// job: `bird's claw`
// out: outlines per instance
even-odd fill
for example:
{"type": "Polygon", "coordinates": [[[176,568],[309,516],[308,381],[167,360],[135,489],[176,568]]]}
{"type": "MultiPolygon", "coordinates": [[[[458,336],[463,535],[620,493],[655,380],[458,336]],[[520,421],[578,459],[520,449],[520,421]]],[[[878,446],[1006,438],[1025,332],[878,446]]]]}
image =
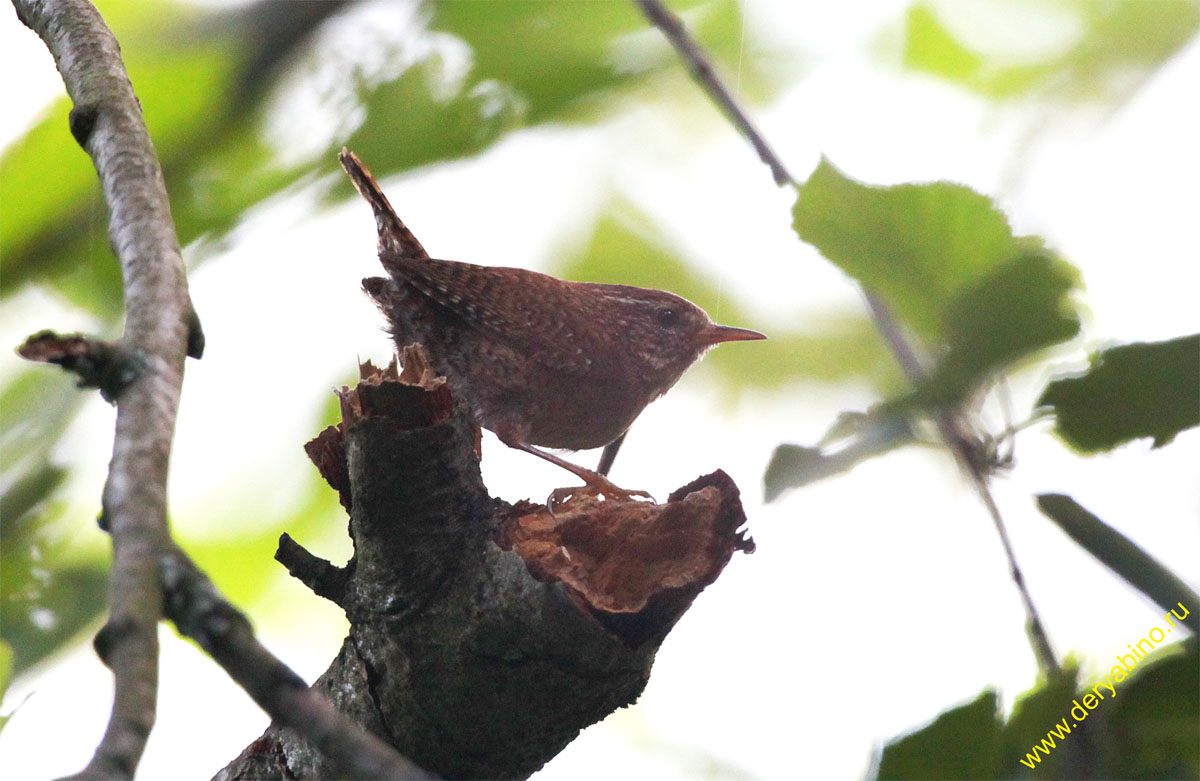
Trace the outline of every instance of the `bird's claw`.
{"type": "Polygon", "coordinates": [[[632,501],[638,499],[647,499],[652,504],[658,504],[648,491],[623,489],[605,479],[604,484],[593,483],[582,486],[557,488],[552,491],[547,499],[546,506],[549,513],[554,517],[556,509],[578,498],[602,496],[607,501],[632,501]]]}

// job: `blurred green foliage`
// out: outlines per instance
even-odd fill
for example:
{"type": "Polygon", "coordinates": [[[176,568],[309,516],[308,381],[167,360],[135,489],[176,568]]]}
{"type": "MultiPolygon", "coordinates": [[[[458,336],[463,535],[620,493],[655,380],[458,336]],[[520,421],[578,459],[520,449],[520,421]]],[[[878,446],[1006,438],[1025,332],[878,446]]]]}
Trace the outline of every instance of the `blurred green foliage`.
{"type": "Polygon", "coordinates": [[[883,403],[864,413],[844,411],[816,447],[782,443],[773,452],[764,474],[764,497],[767,502],[775,501],[786,492],[848,471],[861,462],[918,441],[918,433],[907,405],[883,403]]]}
{"type": "MultiPolygon", "coordinates": [[[[292,188],[315,187],[329,200],[353,194],[337,167],[335,152],[345,143],[366,157],[377,177],[478,153],[513,131],[546,123],[596,124],[628,106],[626,98],[664,80],[683,84],[683,70],[668,46],[629,3],[532,0],[513,2],[431,1],[389,9],[350,0],[262,2],[218,12],[170,0],[100,0],[98,6],[117,38],[163,169],[179,237],[192,268],[217,252],[248,209],[292,188]],[[278,129],[314,120],[337,121],[314,148],[283,148],[278,129]],[[414,10],[408,30],[378,24],[380,13],[399,15],[414,10]],[[638,56],[623,59],[628,43],[639,35],[638,56]],[[309,99],[304,109],[287,102],[298,91],[309,99]]],[[[40,367],[5,378],[0,389],[0,483],[3,487],[2,635],[13,646],[15,670],[25,670],[98,618],[103,607],[105,559],[97,545],[64,545],[69,533],[92,519],[62,518],[62,470],[50,459],[84,398],[65,378],[40,367]]],[[[68,101],[63,97],[0,158],[0,296],[7,299],[33,283],[96,317],[95,330],[110,337],[117,327],[123,304],[120,270],[108,246],[106,210],[93,168],[67,131],[68,101]]],[[[299,536],[320,536],[343,511],[314,473],[298,476],[290,490],[305,496],[301,509],[285,518],[268,519],[240,536],[193,535],[180,540],[230,597],[241,603],[257,597],[275,572],[269,565],[280,531],[299,536]]],[[[786,84],[762,77],[760,57],[741,58],[745,45],[740,7],[736,0],[680,0],[671,4],[721,63],[738,69],[744,90],[766,99],[786,84]]],[[[696,274],[664,248],[658,252],[671,268],[672,287],[697,288],[696,274]]],[[[692,88],[655,92],[659,105],[698,103],[703,98],[692,88]]],[[[862,323],[842,318],[836,338],[869,342],[872,336],[862,323]]],[[[783,365],[766,379],[782,383],[783,365]]]]}
{"type": "MultiPolygon", "coordinates": [[[[832,382],[858,379],[870,382],[881,392],[898,389],[900,382],[898,371],[866,314],[861,311],[834,311],[807,316],[804,330],[771,328],[768,340],[754,343],[749,349],[716,349],[705,358],[696,371],[716,373],[723,389],[735,393],[753,389],[779,388],[798,379],[832,382]]],[[[619,202],[603,207],[587,242],[576,251],[563,253],[564,261],[551,272],[574,280],[635,285],[671,291],[716,314],[723,324],[749,326],[754,319],[747,309],[674,249],[661,243],[663,232],[654,225],[650,217],[628,203],[619,202]]]]}
{"type": "MultiPolygon", "coordinates": [[[[1200,606],[1200,596],[1178,577],[1125,536],[1093,514],[1069,496],[1061,494],[1042,494],[1036,497],[1038,508],[1072,539],[1106,566],[1165,610],[1173,610],[1178,604],[1200,606]]],[[[1200,635],[1200,613],[1191,612],[1182,623],[1194,633],[1200,635]]]]}
{"type": "Polygon", "coordinates": [[[55,498],[67,476],[64,470],[51,462],[51,453],[85,398],[65,374],[48,372],[43,366],[21,371],[0,389],[0,472],[5,486],[0,502],[0,588],[0,632],[13,651],[12,666],[16,675],[66,641],[101,612],[105,599],[104,563],[94,555],[82,560],[88,547],[72,545],[60,527],[62,503],[55,498]]]}
{"type": "Polygon", "coordinates": [[[890,743],[884,750],[877,769],[877,779],[976,779],[991,778],[1001,756],[1002,730],[996,718],[998,699],[995,691],[986,691],[971,703],[942,713],[928,727],[890,743]]]}
{"type": "Polygon", "coordinates": [[[1130,676],[1115,684],[1115,696],[1100,686],[1109,701],[1100,700],[1080,722],[1071,717],[1073,704],[1091,691],[1091,686],[1076,687],[1077,670],[1071,668],[1021,696],[1007,721],[1000,716],[996,693],[988,690],[971,703],[943,712],[929,725],[884,746],[874,776],[879,779],[1108,778],[1158,778],[1191,779],[1200,777],[1200,648],[1194,639],[1155,650],[1153,659],[1141,663],[1130,676]],[[1045,754],[1040,753],[1041,740],[1066,717],[1070,730],[1045,754]],[[1039,762],[1032,762],[1029,751],[1039,744],[1039,762]]]}
{"type": "MultiPolygon", "coordinates": [[[[0,640],[0,699],[4,695],[13,676],[13,652],[11,646],[6,642],[0,640]]],[[[0,732],[5,727],[12,713],[8,714],[0,714],[0,732]]]]}
{"type": "MultiPolygon", "coordinates": [[[[99,6],[118,38],[162,163],[178,231],[193,267],[215,252],[250,208],[292,188],[315,187],[328,202],[353,192],[336,170],[335,151],[345,143],[368,160],[377,177],[477,154],[516,130],[549,123],[594,124],[624,108],[628,98],[683,73],[666,43],[652,35],[631,3],[542,0],[421,2],[410,31],[421,46],[373,28],[363,2],[257,2],[243,9],[213,12],[169,0],[100,0],[99,6]],[[311,149],[282,148],[270,129],[307,121],[283,100],[290,88],[312,95],[336,126],[311,149]],[[633,40],[641,56],[624,62],[617,53],[633,40]],[[359,46],[338,45],[337,31],[350,29],[359,46]]],[[[701,366],[734,392],[784,387],[797,379],[867,382],[886,400],[865,414],[845,413],[816,447],[781,445],[766,472],[768,498],[916,440],[915,419],[928,405],[964,408],[997,374],[1079,334],[1079,273],[1032,237],[1017,237],[992,200],[963,186],[944,182],[878,187],[854,181],[823,160],[796,198],[795,230],[846,273],[884,297],[931,358],[929,381],[905,395],[899,373],[870,320],[858,310],[804,314],[805,327],[779,328],[751,349],[716,350],[701,366]]],[[[40,367],[6,378],[0,390],[0,478],[3,485],[0,564],[0,684],[54,651],[98,617],[104,601],[104,557],[67,547],[59,496],[65,473],[50,457],[80,405],[81,394],[40,367]]],[[[1074,15],[1080,32],[1059,51],[1018,62],[971,46],[932,3],[915,3],[905,17],[904,65],[995,99],[1026,95],[1057,100],[1120,99],[1131,94],[1129,72],[1144,75],[1164,62],[1200,28],[1200,4],[1186,0],[1048,0],[1027,5],[1074,15]]],[[[65,98],[0,159],[0,299],[40,284],[96,317],[100,329],[115,329],[122,307],[120,272],[107,245],[105,208],[92,168],[67,131],[65,98]]],[[[1041,401],[1055,410],[1061,435],[1081,450],[1101,450],[1144,435],[1162,445],[1197,420],[1197,336],[1158,345],[1132,345],[1103,352],[1085,377],[1051,383],[1041,401]]],[[[1008,777],[1021,774],[1017,760],[1069,706],[1076,682],[1073,672],[1025,695],[1005,723],[992,691],[884,750],[879,777],[1008,777]]],[[[1195,643],[1185,652],[1149,664],[1095,722],[1101,750],[1093,765],[1114,776],[1197,776],[1195,643]]],[[[665,288],[689,298],[730,324],[752,324],[745,305],[708,281],[696,262],[662,241],[663,230],[617,195],[594,213],[590,239],[554,271],[570,278],[665,288]]],[[[305,497],[298,510],[241,536],[187,536],[182,543],[236,602],[261,595],[279,531],[299,537],[321,535],[342,511],[313,471],[290,487],[305,497]]],[[[748,57],[737,0],[670,0],[721,66],[738,66],[740,94],[766,100],[788,87],[779,59],[748,57]]],[[[691,85],[654,91],[656,110],[700,98],[691,85]]],[[[1063,750],[1040,765],[1037,776],[1049,777],[1074,755],[1063,750]]]]}
{"type": "MultiPolygon", "coordinates": [[[[915,337],[927,374],[910,393],[881,402],[866,414],[843,414],[818,446],[783,444],[776,449],[764,477],[768,501],[793,488],[846,471],[860,461],[917,440],[914,427],[923,412],[951,412],[970,424],[974,406],[1002,372],[1080,334],[1081,322],[1073,297],[1081,287],[1079,271],[1045,249],[1038,238],[1014,237],[1003,214],[983,195],[949,183],[873,187],[851,180],[824,159],[808,181],[800,185],[794,212],[796,233],[871,292],[879,294],[899,320],[901,335],[915,337]]],[[[994,691],[940,715],[932,724],[887,745],[875,765],[877,778],[1200,778],[1200,658],[1194,637],[1139,669],[1110,706],[1097,712],[1033,769],[1019,763],[1076,701],[1076,670],[1057,675],[1020,699],[1007,722],[1000,716],[994,691]]],[[[1128,98],[1137,84],[1193,37],[1200,26],[1200,3],[1169,0],[1163,3],[1066,1],[1027,4],[1014,13],[1051,9],[1077,17],[1079,34],[1059,52],[1022,61],[970,47],[940,15],[964,5],[917,3],[906,16],[904,64],[911,69],[934,74],[993,99],[1026,96],[1059,101],[1098,100],[1112,103],[1128,98]]],[[[1200,425],[1200,335],[1154,344],[1123,345],[1100,353],[1085,376],[1051,381],[1037,405],[1053,410],[1059,434],[1081,452],[1107,450],[1140,437],[1154,437],[1156,447],[1168,443],[1182,430],[1200,425]]],[[[1038,504],[1086,550],[1161,604],[1173,595],[1196,598],[1181,580],[1067,497],[1043,496],[1038,504]]]]}
{"type": "Polygon", "coordinates": [[[843,415],[817,447],[784,443],[775,450],[763,478],[768,502],[795,488],[848,471],[863,460],[917,441],[917,421],[926,411],[962,408],[1014,364],[1031,359],[1043,350],[1077,337],[1081,322],[1071,297],[1080,287],[1080,274],[1072,265],[1050,253],[1039,238],[1014,236],[1003,213],[986,197],[965,186],[943,182],[885,187],[867,185],[846,176],[824,158],[808,180],[800,185],[793,212],[796,233],[873,294],[879,295],[898,319],[901,332],[918,337],[920,355],[928,355],[933,362],[925,377],[907,393],[896,393],[866,414],[843,415]]]}
{"type": "MultiPolygon", "coordinates": [[[[808,180],[801,184],[793,212],[795,230],[800,238],[816,247],[823,255],[866,288],[882,296],[898,317],[931,343],[946,338],[953,299],[970,288],[986,284],[987,277],[1020,256],[1041,249],[1040,239],[1014,237],[1004,214],[986,197],[963,185],[941,182],[884,187],[867,185],[845,175],[824,158],[808,180]]],[[[970,324],[959,321],[957,328],[959,339],[970,324]]]]}
{"type": "MultiPolygon", "coordinates": [[[[382,53],[403,62],[404,46],[371,33],[369,18],[356,24],[365,44],[353,50],[331,49],[322,38],[335,23],[354,25],[361,3],[332,3],[338,14],[310,13],[311,3],[264,3],[235,11],[207,12],[165,0],[105,0],[100,8],[119,40],[161,162],[181,243],[210,238],[200,249],[213,248],[248,208],[291,186],[336,171],[336,150],[346,143],[369,161],[376,177],[480,152],[511,130],[554,121],[597,121],[621,93],[680,66],[666,55],[638,69],[623,67],[613,53],[620,39],[646,26],[634,8],[626,3],[560,2],[556,0],[479,3],[427,2],[426,37],[451,37],[470,48],[469,71],[459,79],[450,73],[445,48],[431,47],[395,76],[382,73],[363,52],[382,53]],[[271,111],[282,111],[274,88],[296,74],[310,78],[302,87],[326,101],[323,108],[348,116],[363,112],[356,131],[329,139],[327,146],[291,164],[266,134],[271,111]],[[340,75],[337,89],[322,88],[308,60],[316,51],[329,61],[319,65],[340,75]],[[294,4],[296,21],[280,25],[278,15],[294,4]],[[271,52],[267,68],[262,51],[271,52]]],[[[8,296],[32,280],[47,283],[76,304],[108,319],[117,317],[121,304],[118,270],[108,250],[95,175],[68,133],[64,98],[0,160],[0,296],[8,296]]],[[[735,0],[687,0],[675,6],[694,10],[699,38],[734,57],[742,20],[735,0]]],[[[766,85],[749,60],[740,67],[744,83],[766,85]]],[[[334,193],[346,197],[352,191],[343,176],[335,178],[334,193]]],[[[194,266],[205,254],[192,252],[187,257],[194,266]]]]}
{"type": "Polygon", "coordinates": [[[1054,409],[1057,433],[1071,446],[1084,453],[1106,451],[1137,438],[1152,437],[1155,448],[1169,444],[1179,432],[1200,425],[1200,333],[1163,342],[1127,344],[1104,350],[1092,356],[1090,369],[1080,376],[1057,379],[1047,386],[1037,403],[1054,409]]]}
{"type": "MultiPolygon", "coordinates": [[[[905,17],[903,60],[905,67],[937,76],[993,99],[1030,95],[1063,101],[1096,100],[1111,102],[1126,99],[1141,80],[1168,59],[1200,30],[1200,4],[1193,0],[1106,0],[1038,0],[1018,5],[1006,4],[1001,11],[1014,23],[1035,27],[1049,19],[1073,25],[1075,32],[1063,45],[1034,57],[1016,58],[1006,52],[986,51],[956,34],[943,17],[949,6],[924,2],[911,5],[905,17]]],[[[970,16],[957,13],[955,19],[968,23],[970,16]]],[[[986,25],[987,14],[978,16],[977,24],[986,25]]]]}

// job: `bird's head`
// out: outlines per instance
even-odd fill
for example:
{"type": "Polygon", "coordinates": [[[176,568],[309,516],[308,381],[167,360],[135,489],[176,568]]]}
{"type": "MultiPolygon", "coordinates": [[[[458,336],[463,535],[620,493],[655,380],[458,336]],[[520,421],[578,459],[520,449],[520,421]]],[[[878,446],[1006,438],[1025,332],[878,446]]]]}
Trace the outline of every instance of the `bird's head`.
{"type": "Polygon", "coordinates": [[[701,308],[681,297],[664,291],[620,285],[597,285],[603,294],[606,311],[601,319],[611,330],[610,336],[620,345],[628,360],[654,390],[652,398],[665,393],[696,360],[712,347],[723,342],[766,339],[765,335],[752,330],[715,324],[701,308]]]}

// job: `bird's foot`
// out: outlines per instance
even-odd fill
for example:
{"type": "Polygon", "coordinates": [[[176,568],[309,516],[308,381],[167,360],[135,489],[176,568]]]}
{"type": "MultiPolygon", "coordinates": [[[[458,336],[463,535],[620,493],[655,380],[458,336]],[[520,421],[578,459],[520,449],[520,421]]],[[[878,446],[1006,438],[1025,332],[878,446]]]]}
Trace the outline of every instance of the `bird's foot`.
{"type": "Polygon", "coordinates": [[[622,501],[626,502],[646,499],[652,504],[658,504],[648,491],[624,489],[619,487],[603,476],[595,474],[596,479],[589,480],[585,486],[556,488],[551,493],[546,502],[546,506],[551,515],[555,515],[556,510],[578,499],[586,497],[603,497],[605,501],[622,501]]]}

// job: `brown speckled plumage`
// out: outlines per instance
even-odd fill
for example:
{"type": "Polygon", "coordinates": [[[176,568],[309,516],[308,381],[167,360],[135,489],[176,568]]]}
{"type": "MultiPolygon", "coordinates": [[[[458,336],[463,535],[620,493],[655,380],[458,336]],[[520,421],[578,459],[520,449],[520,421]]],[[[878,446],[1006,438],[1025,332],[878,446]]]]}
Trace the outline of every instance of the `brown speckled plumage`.
{"type": "Polygon", "coordinates": [[[455,394],[470,406],[478,422],[508,444],[577,450],[604,446],[621,436],[645,406],[668,390],[705,351],[719,342],[765,338],[756,332],[715,325],[699,307],[669,292],[626,286],[565,281],[533,271],[432,259],[396,215],[373,179],[351,153],[343,152],[341,159],[357,188],[372,205],[379,230],[379,256],[388,277],[364,279],[364,288],[385,313],[398,348],[416,341],[424,346],[436,371],[446,376],[455,394]]]}

